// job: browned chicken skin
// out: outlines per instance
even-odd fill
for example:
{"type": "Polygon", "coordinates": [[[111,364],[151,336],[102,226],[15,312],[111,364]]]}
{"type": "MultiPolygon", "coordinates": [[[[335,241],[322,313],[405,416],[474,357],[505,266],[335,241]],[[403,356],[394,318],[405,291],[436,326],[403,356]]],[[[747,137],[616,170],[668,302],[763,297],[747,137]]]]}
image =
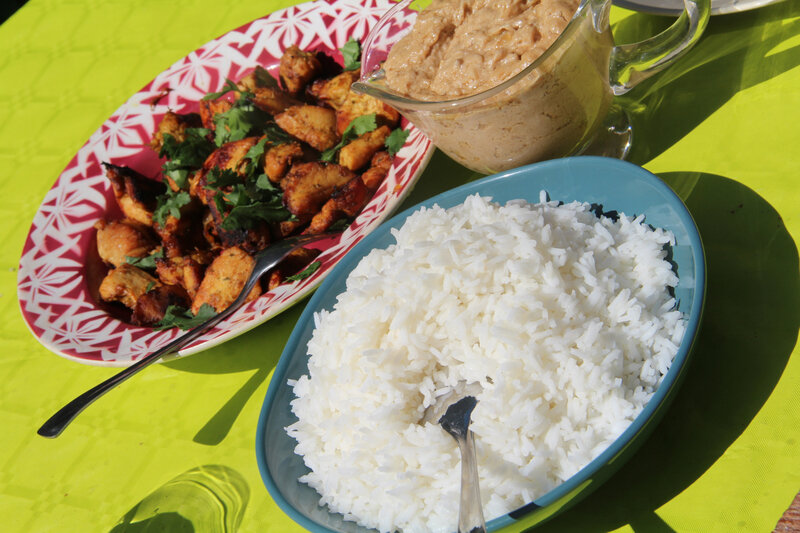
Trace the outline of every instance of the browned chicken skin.
{"type": "Polygon", "coordinates": [[[309,162],[294,165],[281,183],[284,193],[284,204],[291,213],[301,219],[313,216],[330,197],[336,189],[344,185],[356,176],[353,172],[337,164],[328,164],[320,162],[309,162]]]}
{"type": "Polygon", "coordinates": [[[157,197],[167,189],[163,183],[150,179],[129,168],[108,164],[104,164],[107,176],[112,186],[118,204],[123,213],[127,218],[148,226],[152,226],[152,215],[156,205],[157,197]]]}
{"type": "Polygon", "coordinates": [[[295,45],[288,47],[281,58],[279,70],[280,76],[283,83],[289,93],[296,94],[303,90],[307,83],[308,83],[322,72],[322,64],[314,52],[305,52],[295,45]]]}

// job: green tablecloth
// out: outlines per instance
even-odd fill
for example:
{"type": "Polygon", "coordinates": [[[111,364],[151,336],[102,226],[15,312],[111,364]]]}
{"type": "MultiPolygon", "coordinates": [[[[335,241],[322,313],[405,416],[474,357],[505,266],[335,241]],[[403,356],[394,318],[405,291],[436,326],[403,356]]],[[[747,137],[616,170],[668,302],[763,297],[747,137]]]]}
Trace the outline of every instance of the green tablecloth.
{"type": "MultiPolygon", "coordinates": [[[[10,532],[111,531],[123,517],[147,512],[152,491],[173,492],[173,499],[158,501],[162,514],[148,525],[168,531],[207,531],[191,520],[199,509],[214,510],[212,505],[177,496],[170,480],[200,466],[226,498],[228,517],[241,518],[240,532],[290,531],[299,529],[270,499],[256,467],[254,445],[257,416],[273,369],[302,306],[298,306],[237,339],[203,353],[148,369],[89,408],[56,441],[39,438],[34,431],[62,404],[113,373],[113,369],[83,366],[47,352],[25,328],[16,301],[16,269],[28,226],[45,193],[76,150],[122,102],[175,60],[220,34],[292,2],[284,0],[262,2],[31,0],[0,27],[0,233],[0,517],[0,530],[10,532]]],[[[705,37],[687,57],[631,95],[636,143],[630,159],[660,176],[684,198],[701,231],[708,257],[708,309],[688,376],[665,419],[635,457],[595,493],[569,513],[542,527],[541,531],[770,531],[800,488],[800,354],[797,347],[800,300],[797,245],[800,228],[800,0],[790,0],[754,11],[712,18],[705,37]]],[[[476,177],[438,152],[406,205],[476,177]]],[[[666,19],[613,9],[618,40],[634,41],[666,25],[666,19]]]]}

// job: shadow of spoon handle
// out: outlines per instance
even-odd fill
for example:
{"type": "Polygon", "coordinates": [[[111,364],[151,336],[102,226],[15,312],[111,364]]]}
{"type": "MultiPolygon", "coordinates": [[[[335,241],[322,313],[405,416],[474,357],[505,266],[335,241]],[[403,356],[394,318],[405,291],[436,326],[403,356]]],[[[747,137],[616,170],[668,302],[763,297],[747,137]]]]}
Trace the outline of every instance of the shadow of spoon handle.
{"type": "Polygon", "coordinates": [[[480,496],[479,484],[473,432],[468,430],[466,436],[456,438],[461,456],[461,480],[458,533],[485,533],[486,529],[480,496]]]}

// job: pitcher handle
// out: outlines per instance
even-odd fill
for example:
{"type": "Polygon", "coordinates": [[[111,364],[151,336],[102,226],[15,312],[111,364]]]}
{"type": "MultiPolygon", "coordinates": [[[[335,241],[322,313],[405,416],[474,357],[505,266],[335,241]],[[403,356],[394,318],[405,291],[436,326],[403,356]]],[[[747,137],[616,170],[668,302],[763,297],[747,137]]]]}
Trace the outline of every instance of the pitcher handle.
{"type": "Polygon", "coordinates": [[[627,92],[640,82],[667,67],[684,54],[699,40],[709,20],[712,0],[684,0],[684,10],[676,21],[664,31],[646,40],[636,43],[616,46],[612,49],[609,74],[611,86],[615,95],[620,95],[627,92]]]}

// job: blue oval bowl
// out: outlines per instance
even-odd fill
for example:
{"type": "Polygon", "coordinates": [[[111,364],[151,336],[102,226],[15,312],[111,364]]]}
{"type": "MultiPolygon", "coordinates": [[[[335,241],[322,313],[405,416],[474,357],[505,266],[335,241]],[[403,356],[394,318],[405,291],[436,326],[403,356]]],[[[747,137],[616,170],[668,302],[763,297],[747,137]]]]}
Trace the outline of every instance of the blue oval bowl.
{"type": "Polygon", "coordinates": [[[533,164],[484,178],[438,195],[393,217],[365,238],[340,261],[317,290],[307,305],[289,339],[270,382],[257,427],[256,454],[263,481],[275,502],[298,524],[313,532],[363,532],[370,531],[319,505],[319,494],[297,479],[308,471],[301,457],[294,453],[295,442],[283,429],[296,420],[290,409],[290,401],[295,397],[286,380],[295,379],[307,372],[306,346],[313,330],[313,314],[322,309],[331,309],[351,270],[372,248],[384,248],[393,243],[390,230],[401,226],[408,216],[421,207],[436,204],[445,208],[460,204],[471,194],[490,196],[498,203],[520,198],[532,203],[538,202],[540,191],[545,190],[553,201],[576,201],[600,204],[605,212],[616,211],[631,216],[644,214],[648,224],[671,230],[677,239],[671,255],[680,281],[674,292],[688,325],[673,364],[649,403],[625,431],[602,453],[576,474],[552,490],[510,513],[490,520],[487,524],[488,531],[527,528],[561,513],[587,495],[615,472],[646,438],[659,421],[681,382],[700,323],[705,293],[705,259],[700,237],[692,217],[679,197],[659,178],[638,166],[620,160],[598,157],[573,157],[533,164]]]}

